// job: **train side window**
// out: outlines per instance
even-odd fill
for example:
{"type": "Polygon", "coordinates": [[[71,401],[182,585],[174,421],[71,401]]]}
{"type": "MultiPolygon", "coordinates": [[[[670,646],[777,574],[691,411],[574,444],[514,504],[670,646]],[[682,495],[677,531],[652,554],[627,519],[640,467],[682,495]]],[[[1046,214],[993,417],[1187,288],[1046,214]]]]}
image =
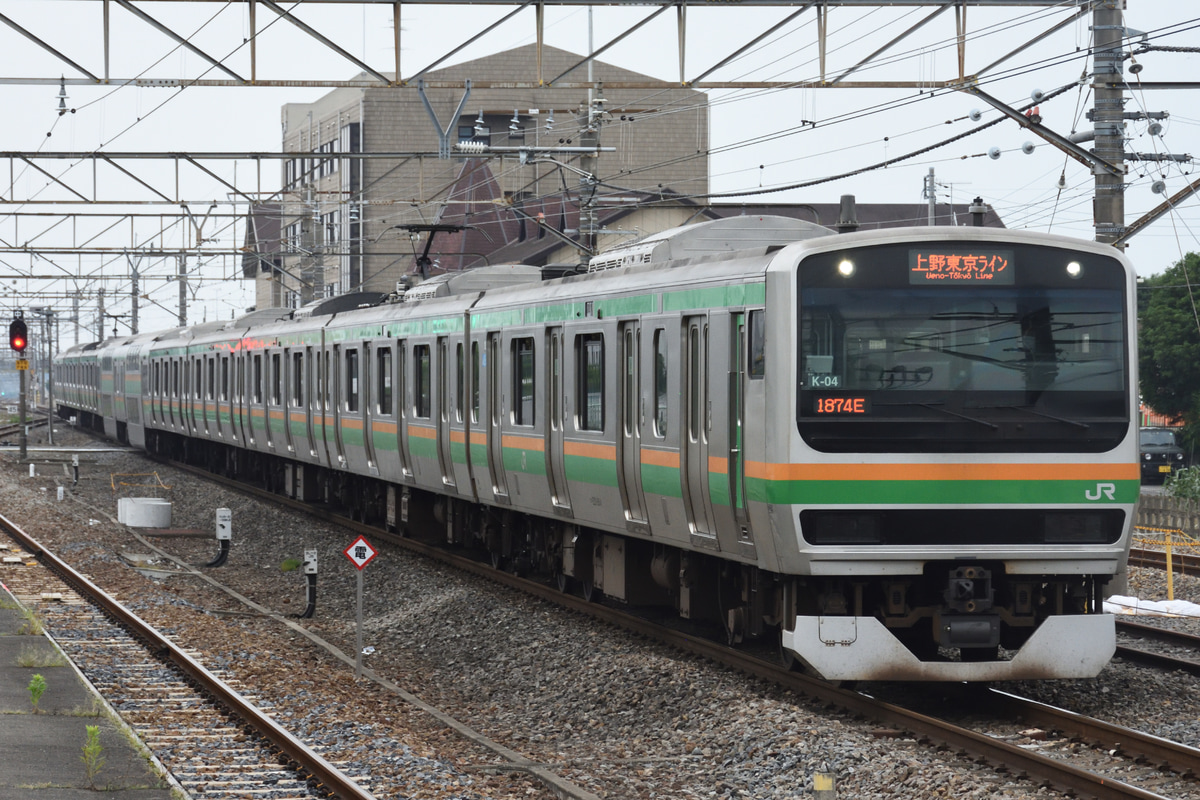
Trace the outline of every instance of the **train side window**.
{"type": "Polygon", "coordinates": [[[414,345],[413,350],[414,384],[414,415],[419,418],[429,418],[431,414],[431,357],[429,345],[414,345]]]}
{"type": "MultiPolygon", "coordinates": [[[[202,386],[203,370],[201,359],[197,358],[194,362],[194,380],[191,388],[193,397],[200,400],[203,396],[203,384],[202,386]]],[[[124,376],[122,373],[122,389],[123,391],[124,376]]]]}
{"type": "Polygon", "coordinates": [[[179,361],[171,361],[171,367],[172,397],[179,397],[179,361]]]}
{"type": "Polygon", "coordinates": [[[226,402],[229,398],[229,359],[226,355],[221,358],[221,374],[220,399],[226,402]]]}
{"type": "Polygon", "coordinates": [[[352,412],[359,411],[359,355],[357,349],[346,350],[345,358],[346,372],[346,410],[352,412]]]}
{"type": "Polygon", "coordinates": [[[303,361],[304,353],[295,351],[292,355],[292,405],[295,407],[303,407],[304,403],[304,380],[303,361]]]}
{"type": "Polygon", "coordinates": [[[282,398],[282,388],[283,382],[282,359],[280,353],[276,353],[271,355],[271,404],[276,405],[281,404],[282,398]]]}
{"type": "Polygon", "coordinates": [[[514,339],[511,346],[512,350],[513,378],[513,395],[516,399],[513,410],[513,423],[519,425],[532,426],[534,422],[535,406],[534,340],[530,337],[514,339]]]}
{"type": "Polygon", "coordinates": [[[464,418],[465,390],[464,385],[465,379],[464,346],[461,342],[456,345],[455,371],[456,369],[456,387],[455,404],[456,422],[462,422],[464,418]]]}
{"type": "Polygon", "coordinates": [[[480,388],[479,384],[481,375],[480,368],[480,348],[478,342],[472,342],[471,349],[471,423],[478,423],[480,414],[480,388]]]}
{"type": "Polygon", "coordinates": [[[603,431],[605,418],[604,395],[604,348],[603,335],[599,333],[576,336],[575,342],[576,380],[577,390],[576,395],[583,403],[581,409],[577,401],[576,413],[576,425],[579,430],[588,431],[603,431]]]}
{"type": "Polygon", "coordinates": [[[261,403],[263,399],[263,382],[262,369],[263,367],[261,354],[257,354],[253,357],[252,388],[252,402],[261,403]]]}
{"type": "Polygon", "coordinates": [[[765,359],[766,355],[765,351],[766,345],[765,312],[761,309],[748,312],[749,322],[749,359],[748,372],[751,379],[757,380],[765,377],[766,364],[765,359]]]}
{"type": "Polygon", "coordinates": [[[383,415],[392,415],[392,351],[390,347],[376,350],[377,366],[376,370],[378,386],[377,396],[378,400],[378,412],[383,415]]]}
{"type": "Polygon", "coordinates": [[[655,435],[661,438],[665,438],[668,430],[668,397],[667,393],[668,379],[668,363],[666,330],[659,329],[654,332],[654,394],[655,398],[654,431],[655,435]]]}
{"type": "Polygon", "coordinates": [[[322,353],[319,349],[314,355],[314,363],[315,367],[313,375],[314,383],[314,387],[313,402],[317,408],[323,408],[322,403],[323,396],[322,391],[323,381],[322,358],[322,353]]]}
{"type": "Polygon", "coordinates": [[[407,365],[407,351],[405,342],[401,341],[397,343],[397,366],[396,373],[397,377],[396,394],[398,399],[397,406],[398,414],[402,419],[407,417],[406,395],[407,379],[406,367],[407,365]]]}

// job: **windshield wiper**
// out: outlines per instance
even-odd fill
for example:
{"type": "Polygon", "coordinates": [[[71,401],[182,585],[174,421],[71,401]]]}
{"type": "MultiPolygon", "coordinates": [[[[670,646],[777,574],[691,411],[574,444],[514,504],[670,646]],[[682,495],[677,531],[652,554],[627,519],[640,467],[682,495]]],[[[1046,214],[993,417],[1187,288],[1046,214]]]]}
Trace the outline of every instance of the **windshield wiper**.
{"type": "Polygon", "coordinates": [[[1021,411],[1037,416],[1080,428],[1084,430],[1090,430],[1090,425],[1086,423],[1041,412],[1027,406],[1007,405],[998,405],[996,406],[979,406],[979,408],[988,408],[1007,409],[1021,411]]]}
{"type": "Polygon", "coordinates": [[[998,430],[999,426],[979,418],[963,414],[941,407],[941,404],[921,403],[911,402],[909,403],[878,403],[877,406],[896,407],[921,407],[936,411],[985,426],[993,430],[998,430]]]}

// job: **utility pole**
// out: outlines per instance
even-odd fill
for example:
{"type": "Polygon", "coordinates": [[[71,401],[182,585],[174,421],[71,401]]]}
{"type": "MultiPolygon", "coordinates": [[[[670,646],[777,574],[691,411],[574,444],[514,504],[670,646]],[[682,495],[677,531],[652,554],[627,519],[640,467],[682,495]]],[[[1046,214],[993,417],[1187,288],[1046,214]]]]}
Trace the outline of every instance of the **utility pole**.
{"type": "Polygon", "coordinates": [[[130,314],[130,328],[134,333],[138,333],[138,294],[140,290],[138,286],[138,266],[136,262],[131,260],[130,267],[130,272],[133,287],[130,291],[130,300],[132,307],[130,314]]]}
{"type": "MultiPolygon", "coordinates": [[[[1123,165],[1125,160],[1124,143],[1124,55],[1123,42],[1125,34],[1122,8],[1123,0],[1105,0],[1093,10],[1094,53],[1093,60],[1093,88],[1094,100],[1092,113],[1095,136],[1094,153],[1109,164],[1123,165]]],[[[1125,231],[1124,201],[1125,176],[1113,174],[1094,166],[1094,225],[1098,243],[1115,243],[1125,231]]]]}
{"type": "Polygon", "coordinates": [[[180,327],[187,326],[187,285],[186,256],[180,255],[178,258],[178,266],[177,279],[179,287],[179,301],[178,322],[180,327]]]}
{"type": "Polygon", "coordinates": [[[103,287],[97,289],[98,303],[98,317],[97,321],[98,341],[103,342],[105,338],[105,323],[106,319],[105,310],[105,291],[103,287]]]}
{"type": "Polygon", "coordinates": [[[931,166],[925,180],[925,185],[923,195],[928,201],[928,226],[935,226],[936,210],[936,194],[935,171],[931,166]]]}

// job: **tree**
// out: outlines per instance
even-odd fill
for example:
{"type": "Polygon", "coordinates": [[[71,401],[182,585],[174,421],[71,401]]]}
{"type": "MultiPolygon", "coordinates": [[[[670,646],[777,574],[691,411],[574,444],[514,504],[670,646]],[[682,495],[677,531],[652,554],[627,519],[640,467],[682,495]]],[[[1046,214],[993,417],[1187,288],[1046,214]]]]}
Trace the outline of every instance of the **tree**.
{"type": "Polygon", "coordinates": [[[1191,444],[1200,439],[1200,254],[1188,253],[1184,259],[1159,275],[1147,278],[1138,288],[1140,389],[1143,400],[1156,411],[1169,417],[1181,418],[1185,424],[1184,436],[1191,444]]]}

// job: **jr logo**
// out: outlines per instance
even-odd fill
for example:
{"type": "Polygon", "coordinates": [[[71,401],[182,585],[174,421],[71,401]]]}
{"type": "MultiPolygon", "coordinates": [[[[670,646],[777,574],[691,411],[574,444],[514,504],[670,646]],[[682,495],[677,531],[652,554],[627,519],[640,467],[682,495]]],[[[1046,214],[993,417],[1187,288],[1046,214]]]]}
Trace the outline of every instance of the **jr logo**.
{"type": "Polygon", "coordinates": [[[1085,491],[1085,495],[1086,499],[1095,501],[1104,498],[1111,501],[1115,499],[1115,494],[1116,488],[1115,484],[1109,483],[1097,483],[1094,492],[1090,491],[1085,491]]]}

